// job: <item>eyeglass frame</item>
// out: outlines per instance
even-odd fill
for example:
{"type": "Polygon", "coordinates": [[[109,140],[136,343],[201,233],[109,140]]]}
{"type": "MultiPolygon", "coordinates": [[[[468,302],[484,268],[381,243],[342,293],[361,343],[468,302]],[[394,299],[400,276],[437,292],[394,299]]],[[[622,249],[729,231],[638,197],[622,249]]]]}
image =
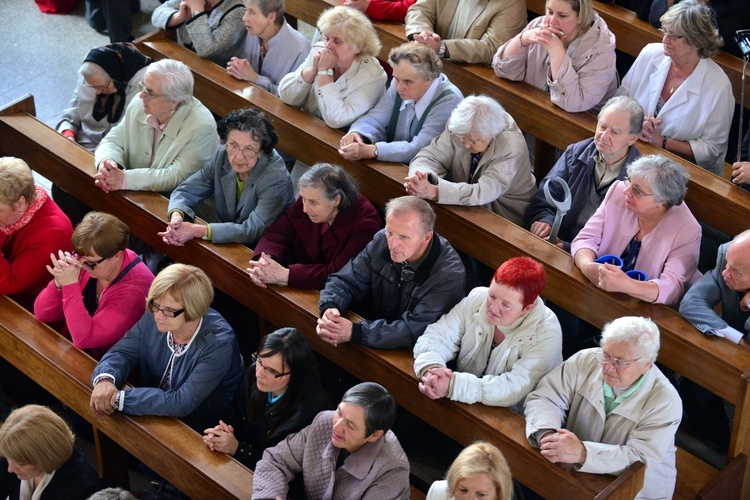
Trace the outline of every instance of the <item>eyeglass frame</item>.
{"type": "Polygon", "coordinates": [[[151,298],[147,304],[148,309],[155,315],[157,311],[162,313],[166,317],[171,319],[175,318],[179,316],[185,312],[184,308],[174,311],[167,309],[162,308],[157,306],[155,300],[151,298]]]}
{"type": "Polygon", "coordinates": [[[95,86],[90,84],[84,79],[82,84],[86,87],[102,92],[106,92],[109,88],[110,86],[113,82],[114,81],[110,79],[106,85],[102,86],[95,86]]]}
{"type": "Polygon", "coordinates": [[[139,85],[140,90],[139,94],[145,94],[145,96],[149,99],[154,99],[162,97],[166,94],[156,94],[151,90],[146,88],[143,82],[138,82],[138,87],[139,85]]]}
{"type": "Polygon", "coordinates": [[[81,265],[85,267],[87,270],[92,271],[99,265],[105,261],[106,260],[110,258],[111,257],[102,257],[101,259],[95,262],[85,261],[86,260],[81,261],[81,265]]]}
{"type": "Polygon", "coordinates": [[[256,352],[251,355],[252,362],[257,364],[265,371],[276,379],[278,379],[291,374],[291,372],[287,372],[281,373],[278,372],[274,369],[263,365],[260,354],[256,352]]]}
{"type": "Polygon", "coordinates": [[[239,152],[247,160],[258,157],[262,150],[255,150],[249,146],[242,148],[237,144],[233,142],[228,142],[224,145],[228,156],[236,156],[239,152]],[[248,153],[252,153],[252,155],[248,156],[248,153]]]}
{"type": "Polygon", "coordinates": [[[679,40],[685,38],[685,35],[676,35],[667,31],[666,30],[662,28],[658,28],[658,30],[662,36],[662,40],[665,37],[669,38],[670,40],[674,42],[674,41],[679,40]]]}
{"type": "Polygon", "coordinates": [[[635,198],[641,199],[641,198],[654,196],[656,194],[652,193],[648,194],[641,191],[638,187],[633,185],[631,180],[629,176],[624,176],[623,180],[626,185],[626,189],[630,188],[632,193],[635,198]]]}
{"type": "Polygon", "coordinates": [[[636,359],[628,360],[614,359],[608,354],[604,353],[603,349],[599,348],[596,354],[597,358],[603,366],[606,363],[608,363],[618,372],[626,369],[632,364],[644,358],[642,356],[636,359]]]}

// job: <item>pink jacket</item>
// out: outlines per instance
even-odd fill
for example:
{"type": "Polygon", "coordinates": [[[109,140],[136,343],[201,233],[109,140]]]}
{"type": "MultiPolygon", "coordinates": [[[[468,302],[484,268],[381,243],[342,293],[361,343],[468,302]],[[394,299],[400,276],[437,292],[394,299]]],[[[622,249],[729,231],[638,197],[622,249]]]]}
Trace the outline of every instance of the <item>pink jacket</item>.
{"type": "MultiPolygon", "coordinates": [[[[34,304],[34,314],[39,321],[50,322],[65,321],[61,333],[66,337],[71,339],[75,347],[86,350],[97,360],[129,330],[145,312],[145,299],[154,276],[143,262],[135,266],[115,284],[105,289],[101,296],[95,315],[90,316],[84,305],[82,292],[90,278],[89,272],[80,272],[79,283],[63,286],[61,291],[56,288],[53,280],[37,297],[34,304]]],[[[137,256],[132,250],[126,249],[121,270],[130,264],[137,256]]]]}
{"type": "MultiPolygon", "coordinates": [[[[701,237],[701,227],[686,205],[686,203],[669,208],[656,227],[643,238],[635,269],[645,272],[651,281],[658,285],[659,293],[655,302],[676,307],[689,287],[702,275],[697,269],[701,237]]],[[[625,208],[624,181],[617,181],[610,188],[603,202],[571,244],[571,252],[573,256],[581,249],[590,249],[598,256],[609,254],[621,255],[639,229],[636,215],[625,208]]]]}

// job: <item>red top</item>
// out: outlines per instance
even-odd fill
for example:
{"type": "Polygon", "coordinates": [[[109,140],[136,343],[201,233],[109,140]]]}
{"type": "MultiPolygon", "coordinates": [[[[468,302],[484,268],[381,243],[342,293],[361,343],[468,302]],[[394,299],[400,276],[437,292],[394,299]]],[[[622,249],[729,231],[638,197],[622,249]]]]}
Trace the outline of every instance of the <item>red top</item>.
{"type": "Polygon", "coordinates": [[[401,23],[405,23],[405,16],[408,9],[417,0],[371,0],[365,13],[370,19],[378,21],[393,21],[401,23]]]}

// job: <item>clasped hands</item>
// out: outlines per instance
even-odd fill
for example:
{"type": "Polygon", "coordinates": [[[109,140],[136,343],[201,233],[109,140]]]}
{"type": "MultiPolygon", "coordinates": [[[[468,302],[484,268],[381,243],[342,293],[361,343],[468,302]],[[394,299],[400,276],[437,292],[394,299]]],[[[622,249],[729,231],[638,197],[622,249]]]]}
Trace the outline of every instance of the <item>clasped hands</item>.
{"type": "Polygon", "coordinates": [[[45,266],[49,273],[53,276],[54,280],[55,286],[59,288],[66,285],[78,282],[79,277],[82,266],[77,257],[69,252],[60,250],[56,257],[54,253],[50,253],[51,265],[45,266]]]}
{"type": "Polygon", "coordinates": [[[326,71],[334,68],[337,59],[335,53],[326,48],[321,48],[313,57],[312,64],[303,70],[301,75],[304,81],[309,84],[312,84],[318,76],[318,71],[326,71]]]}
{"type": "Polygon", "coordinates": [[[355,161],[363,159],[371,159],[376,157],[375,152],[375,146],[370,144],[366,144],[362,138],[361,135],[355,132],[350,132],[343,136],[340,141],[340,146],[338,150],[339,154],[345,159],[355,161]]]}
{"type": "Polygon", "coordinates": [[[421,198],[431,200],[438,200],[438,186],[429,182],[429,174],[425,172],[415,171],[413,176],[407,176],[404,181],[404,186],[407,194],[421,198]]]}
{"type": "Polygon", "coordinates": [[[95,184],[106,193],[122,189],[124,184],[125,174],[124,170],[120,169],[116,161],[108,158],[101,161],[98,167],[98,172],[94,176],[95,184]]]}
{"type": "Polygon", "coordinates": [[[521,42],[525,46],[532,44],[537,44],[541,46],[549,53],[556,50],[560,50],[565,51],[563,40],[568,36],[564,31],[552,28],[551,26],[546,25],[542,25],[536,28],[521,33],[521,42]],[[527,32],[529,34],[524,37],[527,32]]]}
{"type": "Polygon", "coordinates": [[[268,284],[285,286],[288,284],[289,270],[277,262],[270,256],[262,252],[260,258],[248,262],[253,266],[246,269],[254,284],[263,288],[266,288],[268,284]]]}
{"type": "Polygon", "coordinates": [[[210,450],[234,455],[238,448],[239,444],[234,434],[234,429],[232,425],[229,425],[220,420],[218,425],[212,428],[208,428],[204,430],[203,440],[210,450]]]}
{"type": "Polygon", "coordinates": [[[662,147],[663,137],[659,129],[663,121],[651,116],[645,116],[643,123],[642,130],[638,138],[643,142],[651,143],[659,147],[662,147]]]}
{"type": "Polygon", "coordinates": [[[583,464],[586,459],[586,448],[576,435],[572,432],[566,429],[559,429],[548,433],[543,436],[539,443],[542,455],[552,463],[560,463],[583,464]]]}
{"type": "Polygon", "coordinates": [[[247,59],[243,59],[236,57],[232,57],[227,64],[226,70],[229,75],[235,78],[253,83],[257,81],[259,75],[252,67],[252,66],[247,59]]]}
{"type": "Polygon", "coordinates": [[[419,388],[420,392],[432,399],[435,400],[448,396],[453,371],[444,367],[434,367],[428,369],[423,375],[419,383],[419,388]]]}
{"type": "Polygon", "coordinates": [[[322,340],[336,347],[340,343],[350,342],[352,337],[353,325],[351,321],[341,316],[340,311],[335,308],[328,308],[317,321],[316,332],[322,340]]]}
{"type": "Polygon", "coordinates": [[[184,222],[182,215],[176,211],[171,214],[170,221],[164,232],[157,233],[167,245],[182,246],[192,239],[201,237],[207,233],[207,227],[201,224],[184,222]]]}

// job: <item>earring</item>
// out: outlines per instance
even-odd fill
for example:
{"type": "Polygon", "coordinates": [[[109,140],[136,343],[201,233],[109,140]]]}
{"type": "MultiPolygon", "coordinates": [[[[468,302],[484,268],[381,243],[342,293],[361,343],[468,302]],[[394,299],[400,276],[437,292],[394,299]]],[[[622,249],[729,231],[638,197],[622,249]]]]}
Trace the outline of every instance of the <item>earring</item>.
{"type": "Polygon", "coordinates": [[[26,212],[24,211],[19,211],[19,214],[22,215],[26,212]]]}

